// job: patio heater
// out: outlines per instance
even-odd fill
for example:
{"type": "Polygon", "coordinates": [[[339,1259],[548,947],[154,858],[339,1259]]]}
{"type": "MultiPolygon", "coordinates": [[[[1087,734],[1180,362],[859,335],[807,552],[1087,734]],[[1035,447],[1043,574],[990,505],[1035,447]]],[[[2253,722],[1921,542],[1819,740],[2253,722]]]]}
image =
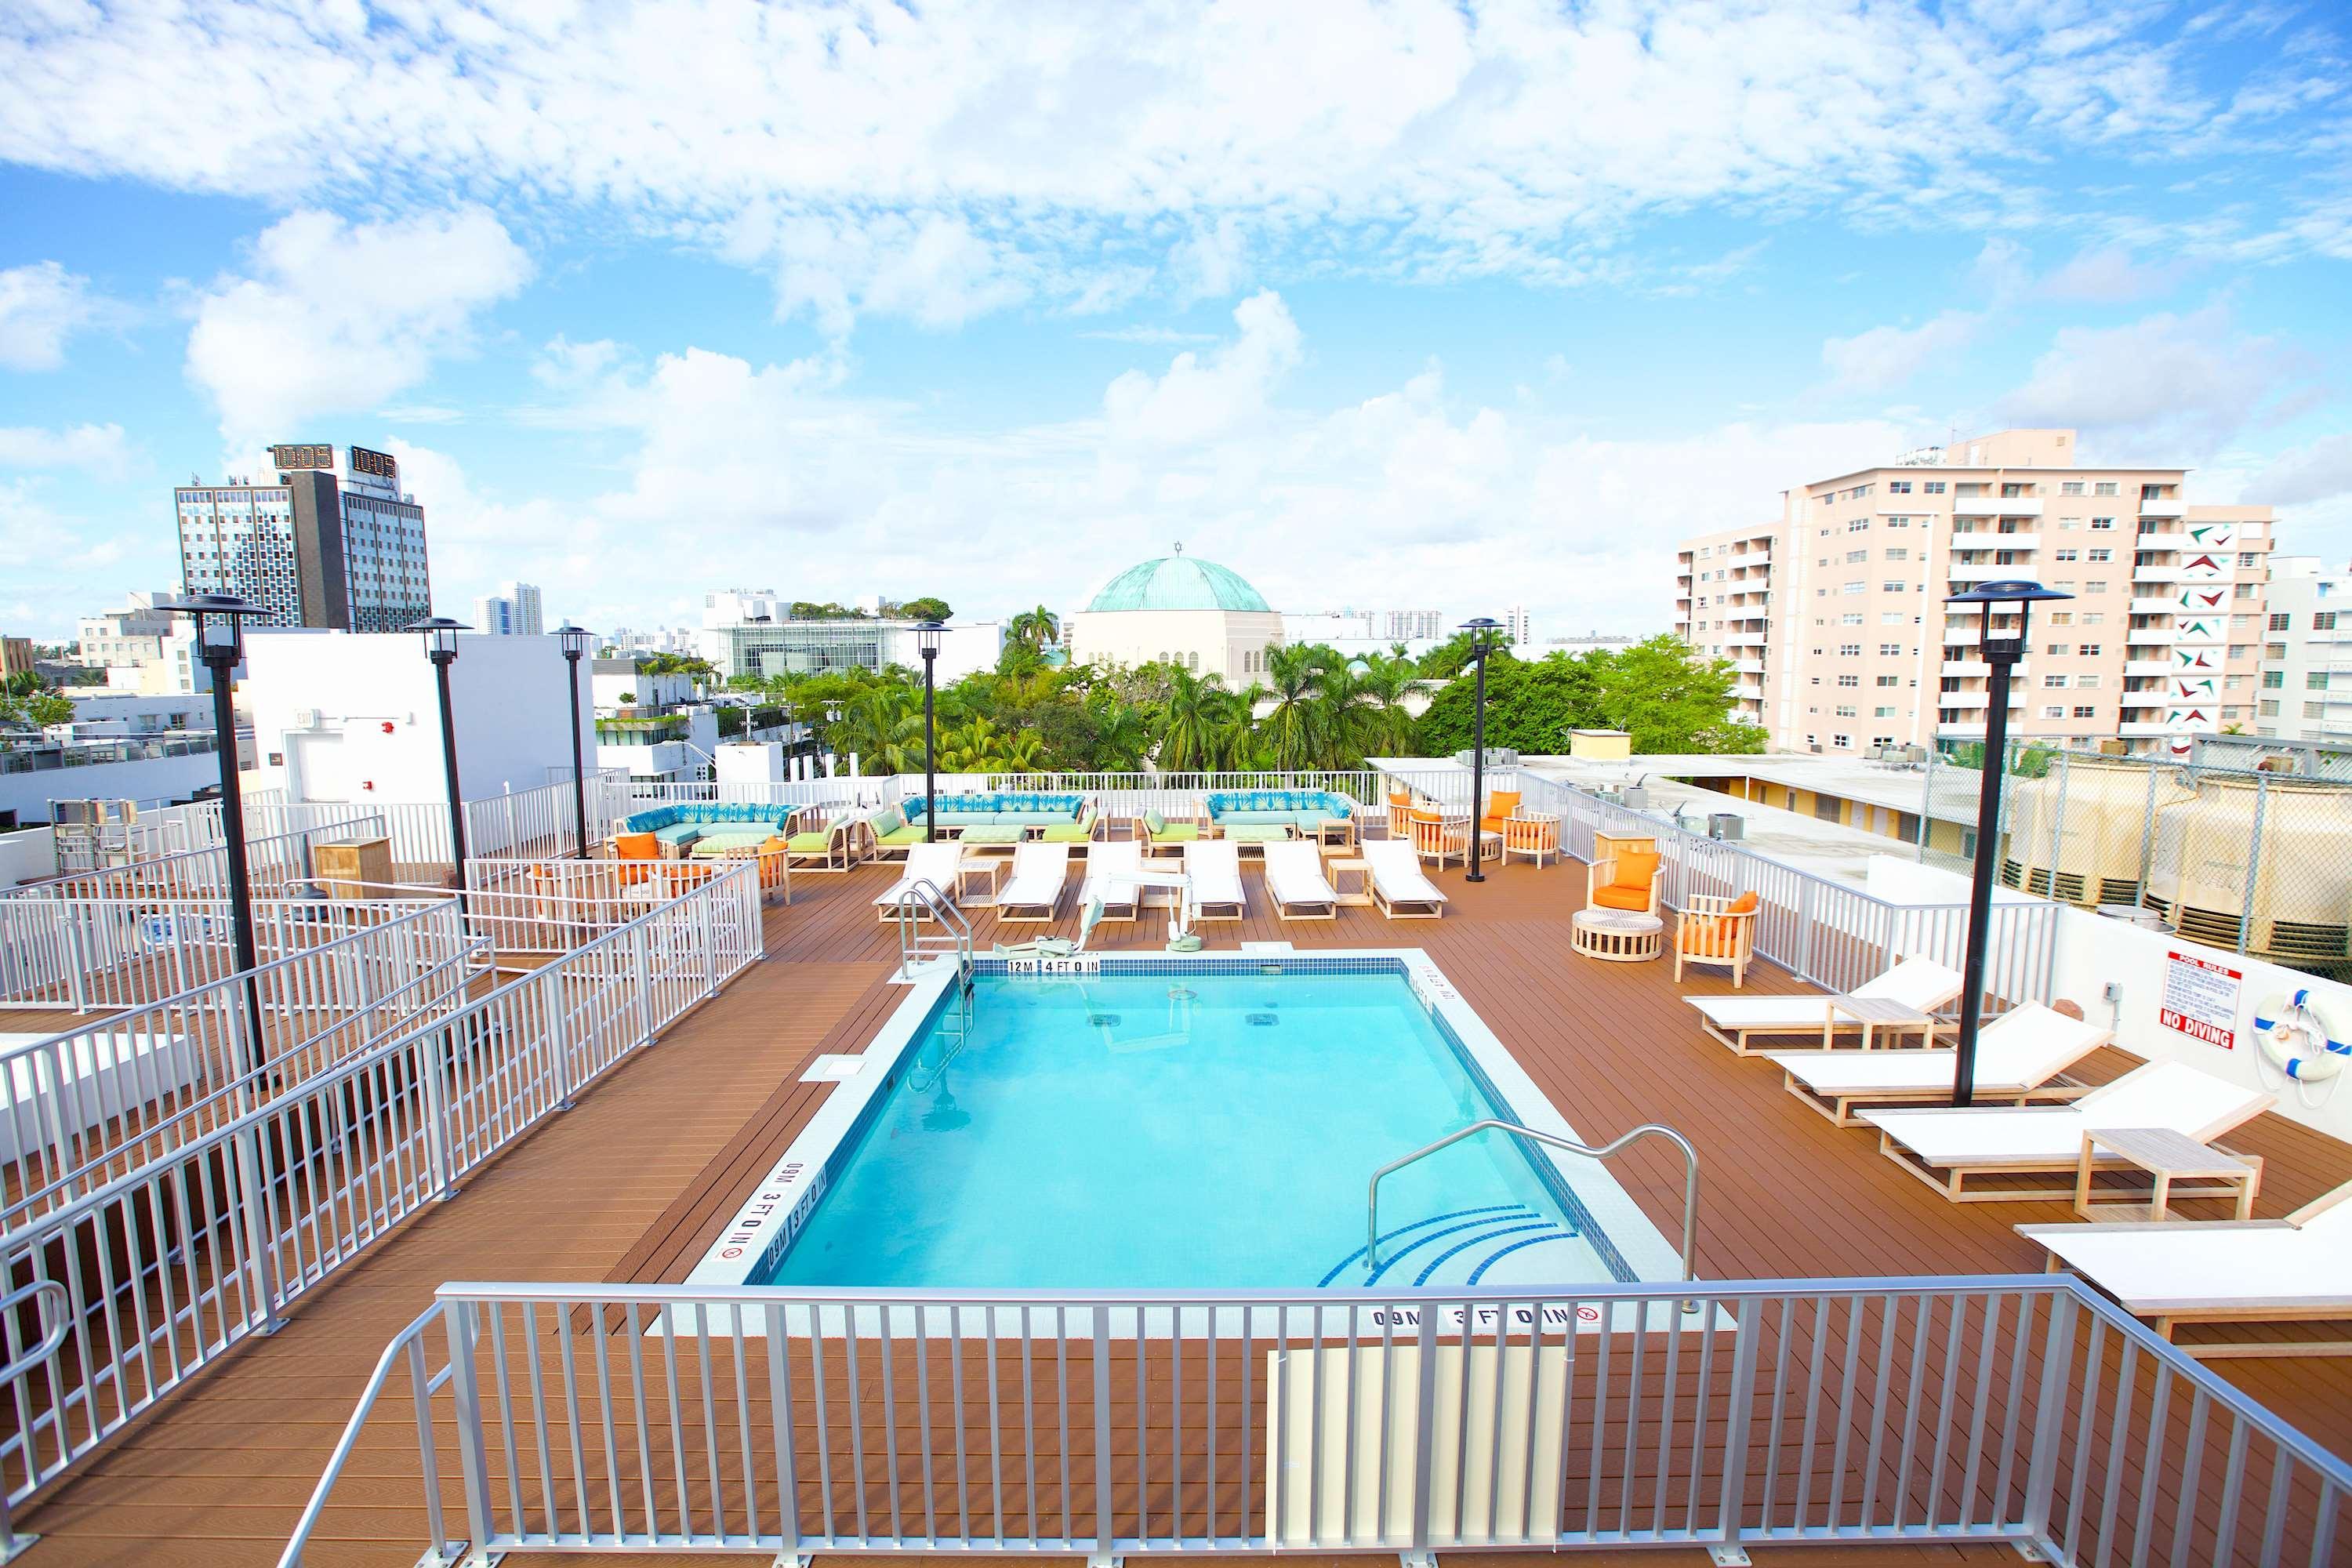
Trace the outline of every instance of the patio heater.
{"type": "Polygon", "coordinates": [[[1976,1055],[1985,985],[1986,953],[2000,834],[2000,808],[2007,739],[2009,696],[2014,667],[2023,653],[2032,604],[2070,599],[2074,595],[2025,580],[1986,581],[1946,599],[1947,605],[1971,605],[1981,607],[1980,647],[1989,673],[1988,711],[1965,952],[1964,981],[1957,1040],[1953,1105],[1965,1108],[1972,1103],[1976,1055]],[[2014,618],[2014,627],[1996,629],[1995,621],[2014,618]]]}
{"type": "Polygon", "coordinates": [[[456,889],[462,907],[464,902],[467,849],[464,827],[464,805],[461,794],[452,709],[450,668],[457,658],[457,633],[471,628],[448,617],[434,616],[410,626],[407,630],[422,634],[426,655],[436,670],[456,889]]]}
{"type": "Polygon", "coordinates": [[[1463,624],[1462,629],[1471,634],[1472,658],[1476,666],[1473,745],[1473,785],[1470,815],[1468,866],[1465,880],[1474,883],[1483,883],[1481,825],[1484,802],[1484,713],[1486,703],[1486,663],[1496,646],[1492,636],[1502,629],[1500,623],[1490,617],[1478,616],[1463,624]]]}
{"type": "Polygon", "coordinates": [[[935,735],[935,666],[944,625],[934,618],[919,622],[916,629],[918,646],[924,669],[925,797],[925,843],[936,841],[935,735]]]}
{"type": "Polygon", "coordinates": [[[568,668],[574,776],[576,858],[588,858],[584,795],[582,725],[580,716],[579,674],[581,662],[590,648],[593,633],[568,623],[556,631],[568,668]]]}
{"type": "Polygon", "coordinates": [[[212,693],[220,782],[222,836],[227,869],[236,969],[247,974],[247,1049],[249,1067],[257,1071],[266,1065],[266,1050],[260,1035],[257,996],[249,973],[257,964],[233,706],[234,671],[243,657],[243,619],[269,613],[265,608],[236,595],[205,593],[158,604],[155,608],[189,617],[194,623],[197,657],[208,670],[212,693]]]}

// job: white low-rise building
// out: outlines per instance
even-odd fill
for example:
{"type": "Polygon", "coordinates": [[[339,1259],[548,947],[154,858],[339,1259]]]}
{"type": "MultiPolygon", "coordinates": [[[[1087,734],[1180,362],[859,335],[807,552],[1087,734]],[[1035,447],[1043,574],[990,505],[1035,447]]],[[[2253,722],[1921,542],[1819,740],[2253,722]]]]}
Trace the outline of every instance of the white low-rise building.
{"type": "MultiPolygon", "coordinates": [[[[267,629],[249,633],[239,704],[251,717],[260,785],[282,788],[292,800],[416,802],[445,798],[442,741],[435,673],[418,635],[267,629]]],[[[450,674],[461,788],[467,799],[534,788],[570,774],[572,745],[568,673],[557,637],[460,634],[450,674]]],[[[583,733],[593,734],[590,691],[583,684],[579,716],[583,733]]]]}

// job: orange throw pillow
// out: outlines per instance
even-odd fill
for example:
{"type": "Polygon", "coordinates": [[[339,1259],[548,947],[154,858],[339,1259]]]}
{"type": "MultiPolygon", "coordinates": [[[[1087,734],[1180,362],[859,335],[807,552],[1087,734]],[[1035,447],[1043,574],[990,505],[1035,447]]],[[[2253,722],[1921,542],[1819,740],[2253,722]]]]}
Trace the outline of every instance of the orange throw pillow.
{"type": "Polygon", "coordinates": [[[1635,889],[1646,891],[1655,876],[1661,858],[1655,852],[1624,851],[1616,856],[1611,886],[1635,889]]]}
{"type": "Polygon", "coordinates": [[[1741,894],[1727,907],[1726,913],[1735,915],[1752,913],[1759,910],[1760,902],[1759,895],[1751,890],[1741,894]]]}

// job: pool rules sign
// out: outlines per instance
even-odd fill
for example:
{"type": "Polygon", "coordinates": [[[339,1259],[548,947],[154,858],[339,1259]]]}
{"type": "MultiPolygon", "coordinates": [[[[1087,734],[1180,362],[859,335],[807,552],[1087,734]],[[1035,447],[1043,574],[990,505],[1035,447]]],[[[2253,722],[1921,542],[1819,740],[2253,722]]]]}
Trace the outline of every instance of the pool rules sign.
{"type": "Polygon", "coordinates": [[[2243,973],[2221,963],[2169,949],[2158,1021],[2166,1028],[2206,1044],[2233,1050],[2243,973]]]}

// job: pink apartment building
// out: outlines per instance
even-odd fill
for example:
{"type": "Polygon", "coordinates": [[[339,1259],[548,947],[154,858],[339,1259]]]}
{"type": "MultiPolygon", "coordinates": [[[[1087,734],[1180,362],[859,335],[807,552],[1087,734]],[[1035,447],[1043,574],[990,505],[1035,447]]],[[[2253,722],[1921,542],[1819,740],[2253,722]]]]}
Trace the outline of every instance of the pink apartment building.
{"type": "Polygon", "coordinates": [[[2011,688],[2011,733],[2087,747],[2119,738],[2134,752],[2186,754],[2192,736],[2252,723],[2258,702],[2272,520],[2269,507],[2189,506],[2183,495],[2187,469],[2085,466],[2072,429],[2007,430],[1786,490],[1780,519],[1693,538],[1679,547],[1675,631],[1702,652],[1734,662],[1742,718],[1766,727],[1775,749],[1834,752],[1984,735],[1989,668],[1976,655],[1982,616],[1945,608],[1946,596],[1984,580],[2025,577],[2076,595],[2075,602],[2042,607],[2011,688]]]}

